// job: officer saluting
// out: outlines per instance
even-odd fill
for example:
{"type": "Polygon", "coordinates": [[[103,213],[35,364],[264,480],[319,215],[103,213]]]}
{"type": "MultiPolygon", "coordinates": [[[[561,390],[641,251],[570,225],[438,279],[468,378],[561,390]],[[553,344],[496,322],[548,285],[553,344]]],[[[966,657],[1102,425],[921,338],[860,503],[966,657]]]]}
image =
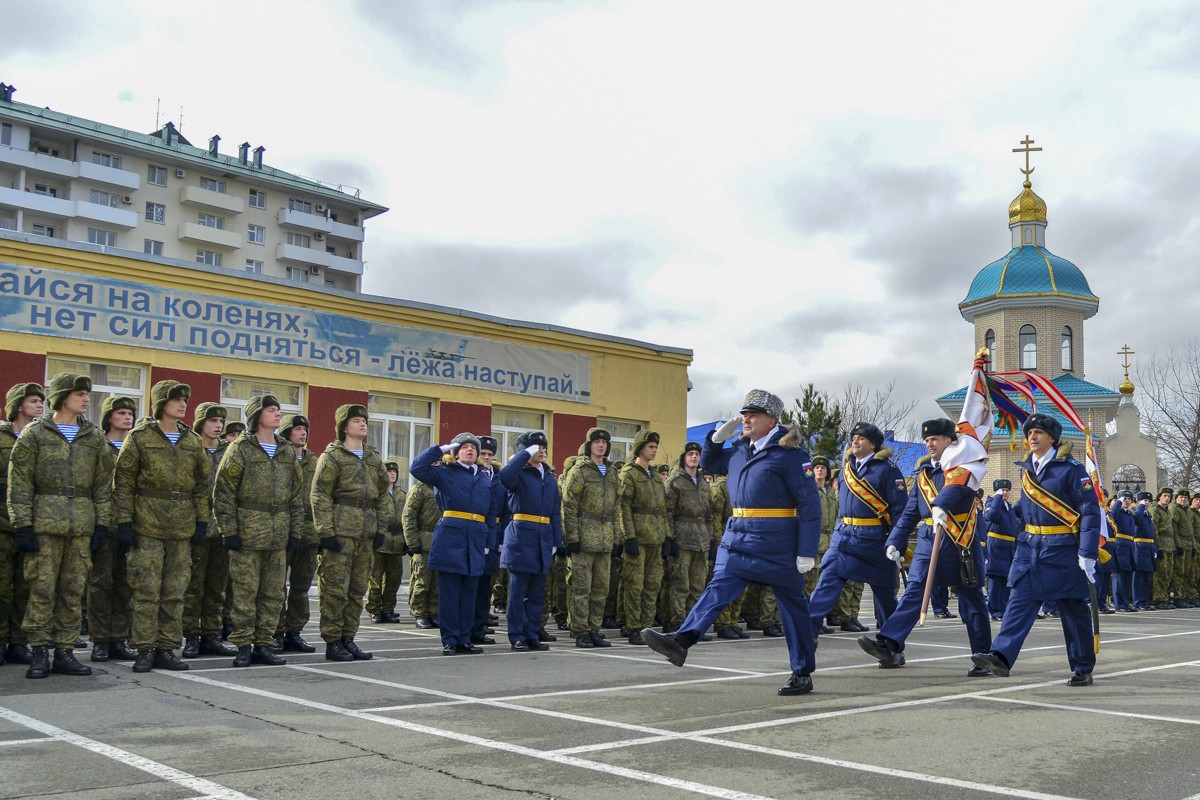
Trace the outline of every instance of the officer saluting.
{"type": "Polygon", "coordinates": [[[1007,580],[1016,546],[1017,537],[1023,527],[1018,508],[1010,503],[1008,498],[1012,488],[1011,480],[998,479],[992,482],[994,493],[982,513],[986,535],[986,548],[987,562],[986,567],[988,607],[991,619],[998,621],[1002,619],[1009,595],[1007,580]]]}
{"type": "Polygon", "coordinates": [[[1021,510],[1026,525],[1019,537],[1009,577],[1010,599],[992,649],[972,655],[974,664],[1004,678],[1008,675],[1045,599],[1057,600],[1072,674],[1068,686],[1091,686],[1095,655],[1087,599],[1087,581],[1094,581],[1098,550],[1100,511],[1091,480],[1082,464],[1070,457],[1070,443],[1059,448],[1062,426],[1057,420],[1040,413],[1031,415],[1022,427],[1031,452],[1027,460],[1018,464],[1022,470],[1021,510]]]}

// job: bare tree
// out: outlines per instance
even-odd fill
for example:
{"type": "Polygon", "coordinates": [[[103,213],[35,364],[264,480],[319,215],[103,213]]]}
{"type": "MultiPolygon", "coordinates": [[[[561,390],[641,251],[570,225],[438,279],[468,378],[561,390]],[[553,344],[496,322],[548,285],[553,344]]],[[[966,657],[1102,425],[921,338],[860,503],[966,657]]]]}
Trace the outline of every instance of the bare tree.
{"type": "Polygon", "coordinates": [[[899,401],[893,398],[895,381],[891,381],[883,387],[871,389],[857,383],[848,385],[841,394],[832,399],[835,406],[840,411],[843,428],[843,439],[847,437],[850,429],[859,421],[872,422],[883,431],[894,430],[898,436],[912,433],[908,430],[909,418],[917,404],[917,400],[899,401]]]}
{"type": "Polygon", "coordinates": [[[1136,368],[1135,375],[1140,392],[1146,399],[1139,407],[1146,432],[1157,439],[1158,466],[1165,471],[1170,485],[1195,486],[1200,483],[1200,341],[1193,339],[1182,345],[1174,345],[1164,354],[1154,353],[1136,368]]]}

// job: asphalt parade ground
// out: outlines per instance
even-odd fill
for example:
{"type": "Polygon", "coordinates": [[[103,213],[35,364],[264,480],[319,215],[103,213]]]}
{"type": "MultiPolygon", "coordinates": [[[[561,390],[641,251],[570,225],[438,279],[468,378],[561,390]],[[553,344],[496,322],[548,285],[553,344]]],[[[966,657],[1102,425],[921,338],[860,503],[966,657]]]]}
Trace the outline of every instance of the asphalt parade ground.
{"type": "MultiPolygon", "coordinates": [[[[317,654],[287,653],[288,666],[234,669],[227,657],[193,659],[190,672],[133,674],[128,663],[93,665],[95,676],[26,680],[22,664],[0,666],[0,798],[86,798],[90,800],[296,798],[638,798],[1056,798],[1185,800],[1200,798],[1200,699],[1200,609],[1106,615],[1094,686],[1070,689],[1061,627],[1055,618],[1038,621],[1010,678],[968,678],[969,650],[961,622],[932,618],[909,639],[904,669],[881,671],[846,632],[821,637],[812,695],[779,698],[775,691],[789,676],[784,640],[760,637],[698,644],[682,670],[608,632],[613,648],[579,650],[564,632],[546,653],[511,652],[501,628],[484,655],[442,656],[436,631],[415,630],[409,616],[399,625],[363,625],[357,641],[376,655],[370,662],[334,663],[317,654]]],[[[311,624],[305,638],[320,644],[311,624]]]]}

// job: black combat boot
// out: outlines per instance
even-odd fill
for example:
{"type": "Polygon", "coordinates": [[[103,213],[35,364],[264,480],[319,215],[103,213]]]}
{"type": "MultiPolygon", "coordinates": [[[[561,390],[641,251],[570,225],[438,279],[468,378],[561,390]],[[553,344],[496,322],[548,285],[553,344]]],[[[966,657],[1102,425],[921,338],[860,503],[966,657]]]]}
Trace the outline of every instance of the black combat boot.
{"type": "Polygon", "coordinates": [[[32,656],[28,644],[8,644],[5,649],[5,658],[8,663],[28,664],[32,664],[32,656]]]}
{"type": "Polygon", "coordinates": [[[185,637],[184,645],[181,651],[182,657],[188,659],[197,658],[200,654],[200,637],[197,635],[190,635],[185,637]]]}
{"type": "Polygon", "coordinates": [[[39,679],[48,677],[50,670],[50,661],[48,648],[45,646],[36,646],[32,648],[30,656],[29,667],[26,673],[26,678],[39,679]]]}
{"type": "Polygon", "coordinates": [[[228,656],[237,654],[238,648],[226,641],[223,641],[218,634],[205,634],[200,637],[199,652],[203,655],[209,655],[228,656]]]}
{"type": "Polygon", "coordinates": [[[331,642],[326,643],[325,659],[328,660],[344,662],[353,661],[354,657],[345,647],[342,640],[338,640],[331,642]]]}
{"type": "Polygon", "coordinates": [[[271,651],[276,654],[284,652],[284,633],[277,633],[273,635],[273,642],[270,646],[271,651]]]}
{"type": "Polygon", "coordinates": [[[173,649],[165,648],[159,648],[155,651],[154,662],[155,668],[164,669],[172,671],[182,671],[190,669],[189,665],[182,661],[175,653],[173,649]]]}
{"type": "Polygon", "coordinates": [[[285,659],[275,654],[271,646],[263,645],[256,645],[253,649],[251,657],[252,662],[254,663],[272,666],[281,666],[287,663],[285,659]]]}
{"type": "Polygon", "coordinates": [[[237,650],[237,654],[233,661],[233,667],[249,667],[252,662],[252,654],[253,646],[248,644],[240,646],[237,650]]]}
{"type": "Polygon", "coordinates": [[[109,652],[109,648],[108,643],[94,642],[92,648],[90,660],[97,663],[108,661],[110,657],[109,652]]]}
{"type": "Polygon", "coordinates": [[[76,676],[85,676],[93,674],[91,668],[79,662],[75,656],[72,649],[61,649],[55,648],[52,669],[54,673],[76,676]]]}
{"type": "Polygon", "coordinates": [[[283,650],[306,653],[311,653],[315,652],[316,648],[304,640],[299,632],[289,632],[284,634],[283,639],[283,650]]]}
{"type": "Polygon", "coordinates": [[[550,642],[557,641],[557,636],[551,634],[544,628],[540,628],[538,632],[538,640],[544,642],[550,642]]]}
{"type": "Polygon", "coordinates": [[[125,640],[119,640],[108,644],[110,658],[114,660],[125,661],[131,661],[136,660],[138,653],[127,646],[125,640]]]}
{"type": "Polygon", "coordinates": [[[344,647],[352,656],[354,660],[369,660],[373,658],[373,653],[361,650],[358,645],[354,642],[353,637],[345,637],[342,641],[344,647]]]}
{"type": "Polygon", "coordinates": [[[6,643],[0,642],[0,667],[6,663],[6,659],[5,655],[7,647],[6,643]]]}
{"type": "Polygon", "coordinates": [[[149,648],[138,649],[135,662],[132,668],[133,673],[148,673],[154,668],[154,650],[149,648]]]}

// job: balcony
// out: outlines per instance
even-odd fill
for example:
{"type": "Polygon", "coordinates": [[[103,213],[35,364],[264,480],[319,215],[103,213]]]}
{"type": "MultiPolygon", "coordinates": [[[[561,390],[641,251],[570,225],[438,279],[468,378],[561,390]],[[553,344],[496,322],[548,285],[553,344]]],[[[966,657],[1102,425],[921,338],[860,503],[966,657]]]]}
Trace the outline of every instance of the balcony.
{"type": "Polygon", "coordinates": [[[313,231],[319,231],[331,236],[352,241],[360,242],[364,241],[364,231],[362,227],[332,221],[321,215],[292,210],[287,208],[281,208],[278,215],[278,224],[313,231]]]}
{"type": "Polygon", "coordinates": [[[129,190],[140,189],[141,177],[136,173],[92,163],[59,158],[31,151],[4,146],[0,146],[0,163],[22,168],[38,174],[60,177],[70,180],[81,178],[94,182],[129,190]]]}
{"type": "Polygon", "coordinates": [[[42,215],[64,219],[74,217],[76,213],[76,205],[75,201],[61,199],[32,192],[6,188],[0,188],[0,206],[16,207],[42,215]]]}
{"type": "Polygon", "coordinates": [[[312,265],[316,265],[346,273],[361,276],[363,272],[363,262],[361,261],[329,254],[322,250],[312,249],[294,245],[277,244],[276,257],[278,261],[289,261],[312,265]]]}
{"type": "Polygon", "coordinates": [[[204,246],[212,246],[227,250],[239,249],[243,245],[243,237],[239,234],[190,222],[179,225],[178,237],[181,241],[185,241],[204,246]]]}
{"type": "Polygon", "coordinates": [[[89,202],[75,201],[76,217],[131,229],[136,227],[138,223],[138,214],[132,211],[89,202]]]}
{"type": "Polygon", "coordinates": [[[246,203],[240,198],[192,185],[184,187],[181,191],[180,202],[185,204],[196,205],[211,209],[215,209],[233,214],[239,214],[243,212],[246,203]]]}

